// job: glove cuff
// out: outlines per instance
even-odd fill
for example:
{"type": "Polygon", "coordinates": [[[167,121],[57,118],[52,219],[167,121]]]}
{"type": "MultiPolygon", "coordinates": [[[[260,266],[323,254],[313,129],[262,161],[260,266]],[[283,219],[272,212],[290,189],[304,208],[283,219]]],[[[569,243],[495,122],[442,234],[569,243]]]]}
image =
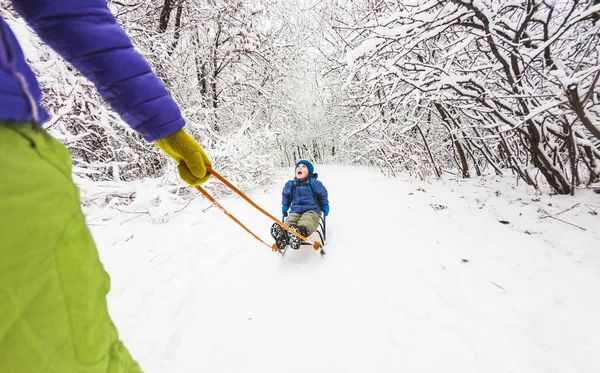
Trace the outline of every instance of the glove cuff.
{"type": "Polygon", "coordinates": [[[186,132],[182,129],[181,129],[165,137],[154,142],[158,147],[171,157],[179,163],[185,156],[202,150],[198,143],[186,132]]]}

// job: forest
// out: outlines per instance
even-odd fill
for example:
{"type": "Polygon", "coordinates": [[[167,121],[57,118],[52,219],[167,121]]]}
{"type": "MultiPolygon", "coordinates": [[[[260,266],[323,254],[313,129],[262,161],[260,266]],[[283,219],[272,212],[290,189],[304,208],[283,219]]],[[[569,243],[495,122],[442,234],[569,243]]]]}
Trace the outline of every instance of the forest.
{"type": "MultiPolygon", "coordinates": [[[[317,163],[372,165],[391,177],[406,173],[415,179],[466,178],[488,174],[503,175],[553,194],[574,194],[578,188],[597,188],[600,175],[600,63],[600,1],[569,0],[409,0],[238,1],[224,0],[108,0],[111,10],[183,111],[188,131],[200,141],[218,170],[246,189],[259,188],[269,181],[270,171],[305,158],[317,163]]],[[[91,84],[32,34],[24,48],[29,61],[41,80],[45,106],[53,117],[45,127],[72,150],[76,176],[87,180],[119,182],[167,176],[164,183],[173,183],[176,168],[155,148],[130,129],[102,100],[91,84]]],[[[6,19],[28,31],[8,2],[2,1],[0,7],[6,19]]]]}

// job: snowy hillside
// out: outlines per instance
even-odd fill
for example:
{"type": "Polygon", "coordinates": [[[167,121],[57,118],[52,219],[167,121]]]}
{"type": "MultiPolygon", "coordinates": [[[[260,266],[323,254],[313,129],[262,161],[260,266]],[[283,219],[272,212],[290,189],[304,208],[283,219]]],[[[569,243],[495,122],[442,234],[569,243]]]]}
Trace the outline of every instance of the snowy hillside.
{"type": "MultiPolygon", "coordinates": [[[[135,203],[119,210],[85,210],[105,266],[113,279],[108,306],[124,341],[146,372],[440,372],[591,372],[597,370],[600,345],[600,232],[600,198],[580,191],[576,197],[537,195],[525,186],[511,187],[508,180],[478,179],[430,184],[384,177],[374,170],[345,166],[317,166],[316,170],[329,191],[331,210],[328,220],[328,255],[322,256],[307,246],[282,256],[268,250],[201,197],[175,208],[163,219],[143,212],[151,209],[135,203]]],[[[220,202],[269,243],[269,220],[239,198],[230,197],[220,202]]],[[[285,170],[267,193],[250,196],[274,215],[279,211],[281,189],[292,170],[285,170]]]]}

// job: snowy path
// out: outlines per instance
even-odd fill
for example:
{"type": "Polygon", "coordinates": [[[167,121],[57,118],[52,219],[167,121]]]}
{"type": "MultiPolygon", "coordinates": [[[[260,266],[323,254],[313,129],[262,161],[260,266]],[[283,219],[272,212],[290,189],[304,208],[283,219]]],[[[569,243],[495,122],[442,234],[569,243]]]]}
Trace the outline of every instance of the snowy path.
{"type": "MultiPolygon", "coordinates": [[[[282,255],[271,253],[216,209],[199,198],[163,225],[137,219],[120,225],[116,219],[92,226],[102,259],[113,280],[108,304],[124,341],[147,372],[440,372],[592,372],[599,366],[600,336],[600,233],[600,217],[588,214],[586,209],[575,209],[560,216],[587,228],[586,232],[551,219],[539,219],[538,207],[554,214],[575,204],[569,197],[534,197],[499,183],[498,188],[467,183],[427,184],[388,179],[373,171],[353,167],[323,166],[316,169],[330,193],[331,214],[328,219],[328,253],[325,257],[308,247],[282,255]],[[445,205],[446,209],[436,210],[429,204],[445,205]]],[[[221,202],[266,240],[271,222],[237,198],[229,198],[221,202]]],[[[255,201],[275,214],[279,209],[280,191],[286,178],[283,174],[267,193],[251,195],[255,201]]],[[[594,195],[585,195],[584,202],[600,205],[594,195]]]]}

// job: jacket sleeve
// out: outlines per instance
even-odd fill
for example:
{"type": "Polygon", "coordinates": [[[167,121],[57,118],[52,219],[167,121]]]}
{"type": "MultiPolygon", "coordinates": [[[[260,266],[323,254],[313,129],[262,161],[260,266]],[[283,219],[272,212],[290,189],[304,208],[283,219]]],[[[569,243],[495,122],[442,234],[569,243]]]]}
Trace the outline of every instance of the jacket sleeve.
{"type": "Polygon", "coordinates": [[[320,181],[316,180],[315,180],[313,184],[314,186],[315,192],[319,197],[320,202],[321,206],[327,205],[329,204],[328,197],[328,192],[326,188],[320,181]]]}
{"type": "Polygon", "coordinates": [[[107,5],[106,0],[87,0],[83,1],[61,0],[48,1],[30,0],[12,0],[13,4],[20,14],[43,40],[94,84],[101,95],[122,118],[132,128],[143,136],[145,140],[152,141],[162,138],[184,127],[185,123],[179,108],[141,54],[134,49],[130,39],[114,18],[107,5]]]}
{"type": "Polygon", "coordinates": [[[290,206],[292,200],[291,191],[292,182],[290,179],[285,185],[282,191],[282,205],[289,206],[290,206]]]}

